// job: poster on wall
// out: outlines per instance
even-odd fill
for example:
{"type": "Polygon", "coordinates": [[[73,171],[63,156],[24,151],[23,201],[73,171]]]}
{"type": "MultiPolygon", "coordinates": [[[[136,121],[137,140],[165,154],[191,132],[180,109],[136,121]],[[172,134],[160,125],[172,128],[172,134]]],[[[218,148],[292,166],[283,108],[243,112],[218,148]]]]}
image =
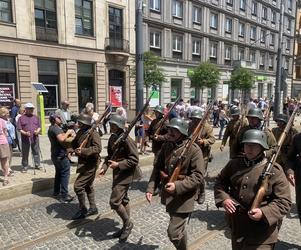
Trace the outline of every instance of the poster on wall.
{"type": "Polygon", "coordinates": [[[13,102],[15,98],[15,94],[14,83],[0,83],[0,106],[5,106],[10,109],[13,105],[13,102]]]}
{"type": "Polygon", "coordinates": [[[151,89],[153,90],[149,90],[149,92],[148,96],[150,96],[150,95],[153,91],[153,94],[150,101],[150,107],[154,107],[160,104],[160,94],[159,90],[155,89],[151,89]]]}
{"type": "Polygon", "coordinates": [[[120,86],[110,86],[110,101],[112,105],[112,107],[118,107],[122,106],[122,87],[120,86]]]}

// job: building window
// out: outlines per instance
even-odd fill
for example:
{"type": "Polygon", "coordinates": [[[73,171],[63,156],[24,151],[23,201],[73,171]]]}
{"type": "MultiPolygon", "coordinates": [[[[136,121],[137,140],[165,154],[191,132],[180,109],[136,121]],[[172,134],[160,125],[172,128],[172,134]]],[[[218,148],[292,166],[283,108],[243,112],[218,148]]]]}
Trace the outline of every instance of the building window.
{"type": "Polygon", "coordinates": [[[56,6],[56,1],[54,0],[35,0],[35,15],[36,35],[36,39],[38,40],[57,41],[57,27],[56,6]]]}
{"type": "Polygon", "coordinates": [[[92,15],[93,5],[92,0],[75,0],[75,33],[81,35],[93,36],[93,13],[92,15]]]}
{"type": "Polygon", "coordinates": [[[210,13],[210,28],[215,29],[217,29],[218,25],[218,14],[214,13],[210,13]]]}
{"type": "Polygon", "coordinates": [[[261,43],[265,43],[266,39],[266,31],[265,30],[261,30],[260,35],[260,41],[261,43]]]}
{"type": "Polygon", "coordinates": [[[246,1],[247,0],[240,0],[240,10],[245,11],[246,1]]]}
{"type": "Polygon", "coordinates": [[[119,8],[111,7],[110,5],[109,10],[109,43],[110,49],[117,49],[123,51],[128,51],[128,44],[123,39],[123,10],[119,8]]]}
{"type": "Polygon", "coordinates": [[[161,0],[150,0],[149,2],[149,6],[150,10],[151,10],[155,11],[160,12],[161,6],[161,0]]]}
{"type": "Polygon", "coordinates": [[[226,33],[230,33],[231,35],[232,31],[232,19],[230,18],[226,18],[226,20],[225,29],[226,33]]]}
{"type": "Polygon", "coordinates": [[[257,2],[253,1],[252,2],[251,13],[253,16],[257,16],[257,2]]]}
{"type": "Polygon", "coordinates": [[[173,0],[173,16],[179,18],[183,18],[183,2],[178,0],[173,0]]]}
{"type": "Polygon", "coordinates": [[[256,26],[251,26],[250,29],[250,39],[252,40],[256,40],[256,33],[257,31],[256,26]]]}
{"type": "Polygon", "coordinates": [[[269,55],[269,69],[272,70],[273,70],[274,60],[274,56],[273,55],[269,55]]]}
{"type": "Polygon", "coordinates": [[[212,58],[216,58],[217,56],[217,43],[215,42],[210,42],[210,57],[212,58]]]}
{"type": "Polygon", "coordinates": [[[273,11],[272,9],[271,14],[271,21],[274,25],[276,22],[276,11],[273,11]]]}
{"type": "Polygon", "coordinates": [[[267,14],[268,10],[267,7],[263,6],[262,9],[262,19],[266,21],[267,19],[267,14]]]}
{"type": "Polygon", "coordinates": [[[0,0],[0,21],[11,23],[12,21],[12,7],[11,0],[0,0]]]}
{"type": "Polygon", "coordinates": [[[192,54],[195,55],[200,55],[201,41],[197,39],[194,39],[192,43],[192,54]]]}
{"type": "Polygon", "coordinates": [[[239,23],[239,34],[238,32],[239,37],[244,37],[245,33],[245,24],[243,23],[239,23]]]}
{"type": "Polygon", "coordinates": [[[260,63],[260,69],[264,69],[265,61],[265,54],[261,53],[260,56],[260,60],[259,65],[260,63]]]}
{"type": "Polygon", "coordinates": [[[287,18],[287,31],[290,32],[291,30],[292,23],[291,19],[287,18]]]}
{"type": "Polygon", "coordinates": [[[79,110],[82,110],[85,106],[87,102],[90,102],[95,104],[95,89],[94,84],[95,86],[94,77],[94,64],[90,63],[77,63],[77,72],[78,92],[78,98],[79,110]]]}
{"type": "Polygon", "coordinates": [[[275,34],[274,33],[270,33],[270,45],[273,46],[275,45],[275,34]]]}
{"type": "Polygon", "coordinates": [[[193,6],[193,22],[199,24],[201,23],[201,8],[200,8],[193,6]]]}
{"type": "Polygon", "coordinates": [[[173,58],[177,58],[182,59],[183,41],[183,37],[180,35],[173,35],[173,58]]]}
{"type": "Polygon", "coordinates": [[[290,51],[291,45],[290,39],[286,39],[286,50],[289,51],[290,51]]]}
{"type": "Polygon", "coordinates": [[[232,47],[230,45],[226,45],[225,48],[225,59],[226,61],[230,61],[232,58],[232,47]]]}
{"type": "Polygon", "coordinates": [[[292,0],[287,0],[287,2],[288,10],[291,11],[292,9],[292,4],[293,6],[292,0]]]}
{"type": "Polygon", "coordinates": [[[159,49],[161,48],[160,43],[161,45],[161,33],[157,31],[151,31],[150,34],[150,46],[151,48],[155,48],[159,49]]]}
{"type": "Polygon", "coordinates": [[[226,4],[230,6],[233,6],[233,0],[226,0],[226,4]]]}
{"type": "Polygon", "coordinates": [[[256,61],[256,52],[254,51],[250,51],[249,54],[249,60],[253,63],[257,62],[256,61]]]}
{"type": "Polygon", "coordinates": [[[243,61],[245,58],[244,53],[245,55],[245,51],[244,48],[239,48],[238,51],[238,60],[243,61]]]}
{"type": "Polygon", "coordinates": [[[59,106],[59,72],[58,61],[54,60],[50,60],[38,59],[38,78],[39,82],[42,82],[47,89],[49,93],[43,93],[44,99],[44,104],[46,115],[48,115],[56,110],[59,106]]]}
{"type": "Polygon", "coordinates": [[[284,69],[287,70],[289,69],[289,59],[285,59],[284,64],[284,69]]]}

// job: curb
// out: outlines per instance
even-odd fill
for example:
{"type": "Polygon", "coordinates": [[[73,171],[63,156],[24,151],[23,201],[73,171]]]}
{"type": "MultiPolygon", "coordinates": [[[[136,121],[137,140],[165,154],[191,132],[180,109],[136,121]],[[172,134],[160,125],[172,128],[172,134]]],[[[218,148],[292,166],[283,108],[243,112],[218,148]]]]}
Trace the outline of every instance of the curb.
{"type": "MultiPolygon", "coordinates": [[[[0,202],[6,200],[18,197],[29,194],[34,194],[43,191],[48,190],[52,188],[54,183],[54,178],[36,178],[21,184],[9,185],[5,187],[1,188],[0,197],[0,202]]],[[[149,156],[145,156],[139,160],[139,166],[141,167],[145,166],[152,165],[153,161],[154,158],[152,152],[149,156]]],[[[76,173],[76,168],[71,168],[70,178],[69,183],[69,185],[74,183],[76,179],[77,174],[76,173]]]]}

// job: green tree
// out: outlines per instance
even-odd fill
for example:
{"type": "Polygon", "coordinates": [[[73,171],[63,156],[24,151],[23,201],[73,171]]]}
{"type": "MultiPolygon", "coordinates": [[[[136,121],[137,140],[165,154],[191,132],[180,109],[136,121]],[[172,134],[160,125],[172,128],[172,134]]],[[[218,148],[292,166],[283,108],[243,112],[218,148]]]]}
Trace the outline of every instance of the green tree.
{"type": "Polygon", "coordinates": [[[235,68],[231,75],[230,82],[229,81],[231,90],[239,89],[242,93],[242,95],[245,102],[246,100],[246,96],[248,91],[252,88],[255,81],[255,78],[253,72],[249,69],[241,67],[235,68]]]}
{"type": "MultiPolygon", "coordinates": [[[[159,67],[159,64],[161,60],[161,58],[155,55],[153,52],[147,51],[148,52],[144,52],[143,56],[144,66],[144,84],[148,90],[150,88],[155,88],[162,85],[162,83],[166,81],[165,76],[163,69],[159,67]]],[[[134,68],[131,75],[132,77],[136,77],[136,71],[134,68]]]]}
{"type": "Polygon", "coordinates": [[[203,100],[203,91],[204,87],[211,88],[215,86],[219,83],[220,77],[220,72],[217,66],[216,65],[209,62],[203,62],[205,63],[200,63],[196,68],[188,70],[187,74],[191,81],[191,86],[196,88],[196,90],[202,89],[201,90],[202,95],[201,97],[203,100]]]}

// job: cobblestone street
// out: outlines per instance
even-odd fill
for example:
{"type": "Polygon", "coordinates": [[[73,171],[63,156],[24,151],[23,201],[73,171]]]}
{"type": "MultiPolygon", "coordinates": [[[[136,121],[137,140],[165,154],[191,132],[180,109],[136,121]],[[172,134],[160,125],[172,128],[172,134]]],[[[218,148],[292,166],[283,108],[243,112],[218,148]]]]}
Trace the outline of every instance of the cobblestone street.
{"type": "MultiPolygon", "coordinates": [[[[132,233],[126,243],[120,244],[117,239],[112,239],[110,235],[121,226],[119,217],[110,210],[108,202],[111,186],[109,173],[104,179],[96,181],[96,199],[100,214],[85,220],[73,222],[70,220],[77,208],[76,200],[70,204],[62,204],[49,197],[50,192],[44,192],[37,195],[28,195],[10,200],[4,201],[0,204],[0,231],[0,243],[1,249],[174,249],[168,239],[166,231],[168,222],[168,217],[157,196],[149,206],[144,197],[144,193],[152,166],[143,166],[144,178],[140,181],[133,184],[129,194],[131,201],[134,226],[132,233]]],[[[190,248],[206,250],[231,249],[229,231],[225,225],[223,211],[215,208],[212,189],[214,177],[223,166],[227,158],[228,151],[221,152],[215,149],[213,162],[209,166],[206,190],[206,204],[195,206],[195,211],[191,216],[188,227],[190,248]]],[[[280,241],[276,248],[277,250],[294,249],[301,249],[300,226],[296,213],[295,206],[282,225],[280,236],[280,241]]]]}

